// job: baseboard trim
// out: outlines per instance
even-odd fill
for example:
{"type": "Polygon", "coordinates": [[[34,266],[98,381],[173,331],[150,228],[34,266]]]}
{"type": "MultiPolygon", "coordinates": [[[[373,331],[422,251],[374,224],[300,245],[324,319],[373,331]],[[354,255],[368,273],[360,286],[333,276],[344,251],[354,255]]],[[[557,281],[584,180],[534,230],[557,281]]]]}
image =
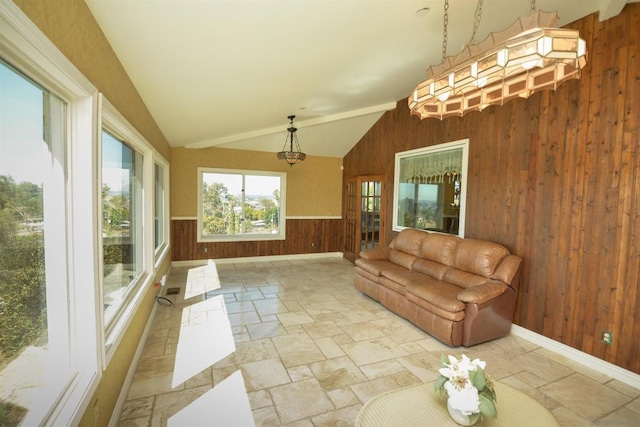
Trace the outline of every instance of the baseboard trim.
{"type": "Polygon", "coordinates": [[[513,324],[511,328],[511,333],[541,346],[549,350],[569,358],[585,366],[618,380],[635,388],[640,389],[640,375],[634,373],[618,366],[561,343],[517,325],[513,324]]]}
{"type": "Polygon", "coordinates": [[[155,317],[158,304],[157,305],[154,300],[154,305],[132,360],[120,393],[109,422],[109,427],[117,427],[119,424],[120,418],[136,371],[149,335],[155,317]]]}
{"type": "MultiPolygon", "coordinates": [[[[223,258],[219,259],[211,259],[217,264],[247,263],[295,260],[329,258],[343,257],[343,252],[325,252],[323,253],[293,254],[287,255],[260,256],[252,257],[223,258]]],[[[206,265],[210,260],[206,259],[203,260],[172,261],[172,266],[176,267],[187,266],[199,266],[206,265]]]]}

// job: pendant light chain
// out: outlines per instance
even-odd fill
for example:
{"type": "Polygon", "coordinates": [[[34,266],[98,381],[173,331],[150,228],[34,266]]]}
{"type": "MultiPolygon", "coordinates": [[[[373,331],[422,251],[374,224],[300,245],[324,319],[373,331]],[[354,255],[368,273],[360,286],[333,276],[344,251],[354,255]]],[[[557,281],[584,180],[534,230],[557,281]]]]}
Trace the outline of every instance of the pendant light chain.
{"type": "Polygon", "coordinates": [[[449,4],[448,0],[444,0],[444,29],[443,34],[442,55],[442,59],[443,63],[446,60],[447,54],[448,30],[448,12],[449,4]]]}
{"type": "MultiPolygon", "coordinates": [[[[444,0],[443,34],[442,53],[442,61],[444,62],[447,57],[448,29],[448,25],[449,19],[448,14],[449,4],[449,0],[444,0]]],[[[478,0],[478,1],[474,15],[474,21],[472,34],[469,40],[461,49],[461,51],[468,45],[472,44],[477,32],[481,20],[483,3],[484,0],[478,0]]],[[[532,3],[535,3],[535,0],[532,0],[532,3]]]]}
{"type": "Polygon", "coordinates": [[[471,44],[475,38],[480,22],[482,13],[483,0],[478,0],[477,6],[476,9],[474,16],[474,21],[473,32],[470,38],[470,40],[468,44],[471,44]]]}

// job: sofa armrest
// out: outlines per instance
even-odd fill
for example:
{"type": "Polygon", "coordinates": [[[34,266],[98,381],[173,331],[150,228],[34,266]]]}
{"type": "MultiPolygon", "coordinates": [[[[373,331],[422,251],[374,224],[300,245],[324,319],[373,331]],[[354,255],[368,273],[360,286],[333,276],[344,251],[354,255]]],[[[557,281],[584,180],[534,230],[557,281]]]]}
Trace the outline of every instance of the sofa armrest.
{"type": "Polygon", "coordinates": [[[360,252],[360,257],[365,259],[374,260],[387,260],[390,253],[391,249],[387,247],[378,247],[369,249],[360,252]]]}
{"type": "Polygon", "coordinates": [[[522,258],[514,255],[508,255],[501,263],[496,270],[493,275],[493,279],[501,281],[512,287],[513,289],[517,291],[519,282],[519,276],[522,264],[522,258]]]}
{"type": "Polygon", "coordinates": [[[498,296],[505,292],[508,287],[505,283],[498,281],[490,281],[483,284],[475,286],[465,289],[458,293],[457,297],[461,302],[480,304],[498,296]]]}

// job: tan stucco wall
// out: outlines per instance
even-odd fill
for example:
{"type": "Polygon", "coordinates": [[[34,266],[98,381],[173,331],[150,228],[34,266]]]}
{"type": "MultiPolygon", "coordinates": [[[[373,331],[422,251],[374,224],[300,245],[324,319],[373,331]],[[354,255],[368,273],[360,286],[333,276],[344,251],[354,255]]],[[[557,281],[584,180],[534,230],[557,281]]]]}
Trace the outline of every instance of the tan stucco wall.
{"type": "Polygon", "coordinates": [[[197,169],[201,167],[283,172],[287,173],[287,196],[286,216],[341,216],[342,180],[342,158],[311,156],[291,167],[283,161],[277,159],[275,153],[217,148],[199,149],[188,149],[180,147],[172,149],[171,176],[171,217],[197,217],[197,184],[198,180],[197,169]]]}
{"type": "MultiPolygon", "coordinates": [[[[170,161],[171,151],[167,141],[161,132],[107,41],[83,0],[14,0],[14,2],[29,18],[98,89],[114,106],[156,149],[166,160],[170,161]]],[[[112,414],[134,355],[155,302],[156,288],[148,288],[141,304],[108,366],[102,374],[102,378],[80,422],[80,426],[107,426],[112,414]],[[97,408],[97,417],[93,408],[97,408]]],[[[158,270],[157,281],[170,265],[169,256],[158,270]]]]}
{"type": "Polygon", "coordinates": [[[14,2],[29,18],[92,83],[108,100],[158,151],[165,159],[170,160],[170,146],[154,120],[105,37],[90,11],[83,0],[14,0],[14,2]]]}

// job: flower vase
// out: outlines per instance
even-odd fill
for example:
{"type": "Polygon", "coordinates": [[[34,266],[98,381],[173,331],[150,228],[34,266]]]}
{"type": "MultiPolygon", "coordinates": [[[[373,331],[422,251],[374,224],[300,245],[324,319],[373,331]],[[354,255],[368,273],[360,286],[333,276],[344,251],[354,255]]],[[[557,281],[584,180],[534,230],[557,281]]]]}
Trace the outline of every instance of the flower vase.
{"type": "Polygon", "coordinates": [[[464,415],[460,410],[453,408],[447,400],[447,406],[448,412],[451,418],[458,424],[464,426],[472,426],[476,424],[480,418],[480,413],[476,413],[469,415],[464,415]]]}

